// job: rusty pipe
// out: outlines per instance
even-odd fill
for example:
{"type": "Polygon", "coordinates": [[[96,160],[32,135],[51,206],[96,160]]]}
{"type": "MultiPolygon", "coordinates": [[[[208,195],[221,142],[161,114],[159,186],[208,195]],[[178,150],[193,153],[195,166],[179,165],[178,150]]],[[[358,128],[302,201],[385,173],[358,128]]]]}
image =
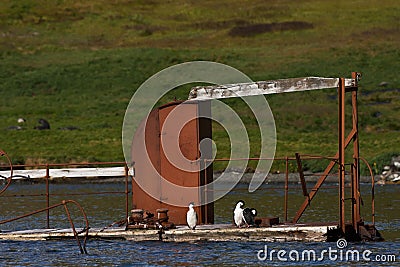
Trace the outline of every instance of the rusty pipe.
{"type": "Polygon", "coordinates": [[[1,194],[8,188],[11,183],[13,175],[13,166],[11,160],[7,154],[7,153],[0,149],[0,156],[4,156],[6,157],[10,167],[10,177],[5,179],[7,180],[7,182],[5,186],[5,187],[0,190],[0,194],[1,194]]]}

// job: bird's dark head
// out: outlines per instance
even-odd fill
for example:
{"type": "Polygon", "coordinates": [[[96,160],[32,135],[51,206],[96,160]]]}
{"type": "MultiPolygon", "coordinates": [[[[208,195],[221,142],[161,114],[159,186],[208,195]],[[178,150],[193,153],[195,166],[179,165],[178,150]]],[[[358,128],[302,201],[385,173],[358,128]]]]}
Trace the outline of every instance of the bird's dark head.
{"type": "Polygon", "coordinates": [[[189,207],[194,207],[195,205],[195,203],[194,202],[190,202],[189,205],[189,207]]]}

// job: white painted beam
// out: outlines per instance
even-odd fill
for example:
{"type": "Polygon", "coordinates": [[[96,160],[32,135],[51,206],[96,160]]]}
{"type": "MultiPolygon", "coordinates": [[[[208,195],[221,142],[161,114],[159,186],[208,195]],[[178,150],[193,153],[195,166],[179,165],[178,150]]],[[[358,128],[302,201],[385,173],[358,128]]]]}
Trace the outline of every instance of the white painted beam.
{"type": "MultiPolygon", "coordinates": [[[[71,168],[53,169],[49,169],[49,174],[50,178],[71,178],[94,177],[118,177],[125,176],[125,167],[103,167],[101,168],[71,168]]],[[[45,178],[46,174],[46,169],[31,169],[29,170],[13,170],[13,179],[26,179],[45,178]]],[[[10,174],[10,171],[0,171],[0,179],[8,178],[10,174]]]]}
{"type": "MultiPolygon", "coordinates": [[[[216,99],[260,95],[283,93],[323,89],[333,88],[337,88],[339,83],[339,78],[308,77],[298,78],[282,79],[266,81],[261,81],[249,83],[243,83],[219,85],[207,86],[197,86],[192,88],[189,95],[189,100],[193,99],[198,100],[216,99]]],[[[351,87],[355,86],[356,82],[354,79],[345,79],[345,87],[351,87]]]]}

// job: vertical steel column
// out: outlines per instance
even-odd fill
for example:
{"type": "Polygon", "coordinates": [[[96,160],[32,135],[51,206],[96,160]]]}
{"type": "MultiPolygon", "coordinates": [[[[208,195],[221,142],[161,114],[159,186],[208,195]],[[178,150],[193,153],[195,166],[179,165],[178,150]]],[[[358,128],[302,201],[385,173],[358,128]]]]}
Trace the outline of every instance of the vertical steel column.
{"type": "Polygon", "coordinates": [[[126,163],[124,164],[125,178],[125,208],[126,206],[125,213],[125,219],[127,219],[129,215],[129,190],[128,185],[129,169],[126,163]]]}
{"type": "Polygon", "coordinates": [[[132,209],[136,209],[137,208],[134,202],[134,187],[136,171],[135,172],[134,162],[131,167],[132,169],[131,187],[131,205],[132,209]]]}
{"type": "Polygon", "coordinates": [[[355,133],[353,137],[353,167],[352,186],[352,224],[354,229],[358,234],[358,224],[360,221],[360,202],[359,181],[359,177],[360,173],[359,168],[359,148],[358,125],[358,114],[357,99],[358,83],[357,85],[358,73],[356,72],[352,72],[352,79],[354,79],[355,83],[351,93],[352,95],[352,128],[355,133]]]}
{"type": "Polygon", "coordinates": [[[345,195],[345,81],[344,77],[339,79],[338,98],[339,102],[338,119],[338,141],[339,151],[338,149],[339,154],[338,156],[339,170],[338,174],[339,178],[339,226],[345,234],[345,209],[344,205],[345,195]]]}
{"type": "Polygon", "coordinates": [[[49,166],[50,165],[46,164],[46,177],[45,175],[46,183],[46,209],[47,207],[46,216],[46,224],[47,228],[50,228],[49,223],[50,214],[49,216],[50,211],[49,208],[50,204],[50,200],[49,185],[49,166]]]}
{"type": "Polygon", "coordinates": [[[287,222],[288,212],[288,184],[289,168],[288,157],[286,156],[285,160],[286,164],[285,175],[285,185],[284,202],[284,214],[285,222],[287,222]]]}
{"type": "MultiPolygon", "coordinates": [[[[205,186],[207,184],[207,180],[208,180],[206,168],[207,164],[206,159],[202,159],[204,160],[200,161],[200,170],[203,170],[204,168],[204,184],[201,183],[201,175],[199,175],[199,191],[202,185],[204,185],[205,186]]],[[[208,201],[208,194],[207,187],[205,187],[204,188],[203,192],[199,192],[200,196],[200,199],[203,199],[204,203],[207,203],[208,201]]],[[[204,216],[205,220],[204,223],[208,223],[208,210],[206,206],[204,208],[204,216]]]]}

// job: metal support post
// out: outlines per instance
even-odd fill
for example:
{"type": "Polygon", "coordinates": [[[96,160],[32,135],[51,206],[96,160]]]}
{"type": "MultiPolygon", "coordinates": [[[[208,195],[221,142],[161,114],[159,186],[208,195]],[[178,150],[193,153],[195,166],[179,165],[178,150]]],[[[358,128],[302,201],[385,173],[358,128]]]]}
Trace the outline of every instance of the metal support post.
{"type": "Polygon", "coordinates": [[[353,80],[354,78],[355,84],[351,91],[352,97],[352,128],[355,133],[353,137],[353,165],[352,188],[352,224],[355,231],[359,233],[358,225],[361,219],[360,210],[360,200],[359,181],[359,177],[360,173],[359,168],[359,147],[358,124],[358,113],[357,100],[357,96],[358,84],[357,86],[358,73],[353,71],[352,76],[353,80]]]}
{"type": "Polygon", "coordinates": [[[338,159],[339,169],[338,173],[339,179],[339,225],[342,231],[345,233],[345,207],[344,203],[345,199],[345,83],[344,78],[339,78],[338,98],[339,102],[338,119],[338,142],[339,146],[338,153],[339,151],[338,159]]]}

